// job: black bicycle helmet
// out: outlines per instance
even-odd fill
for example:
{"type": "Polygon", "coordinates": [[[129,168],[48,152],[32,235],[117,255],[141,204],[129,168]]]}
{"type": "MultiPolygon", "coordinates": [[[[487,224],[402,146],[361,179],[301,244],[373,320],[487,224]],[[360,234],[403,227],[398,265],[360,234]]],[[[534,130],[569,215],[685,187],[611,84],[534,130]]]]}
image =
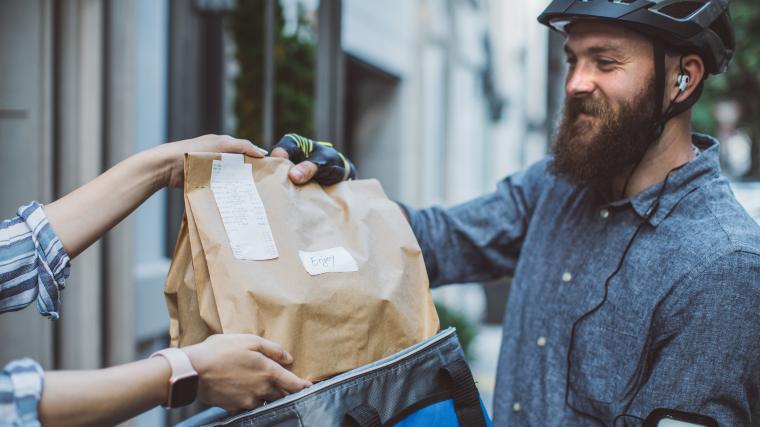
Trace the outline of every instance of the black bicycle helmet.
{"type": "Polygon", "coordinates": [[[673,49],[692,51],[699,54],[704,62],[708,74],[719,74],[725,72],[732,58],[735,48],[734,34],[728,7],[728,0],[553,0],[538,18],[538,22],[564,32],[564,27],[574,20],[586,18],[608,20],[621,23],[639,32],[660,40],[673,49]]]}
{"type": "Polygon", "coordinates": [[[720,74],[726,71],[734,53],[735,41],[727,0],[553,0],[538,18],[539,22],[564,33],[571,22],[583,19],[604,20],[619,23],[649,37],[653,41],[655,64],[655,82],[656,106],[653,121],[653,139],[658,139],[669,120],[692,107],[701,96],[704,86],[704,78],[686,100],[668,105],[666,110],[662,112],[662,101],[665,91],[665,47],[681,52],[690,52],[699,54],[705,65],[706,77],[711,74],[720,74]]]}

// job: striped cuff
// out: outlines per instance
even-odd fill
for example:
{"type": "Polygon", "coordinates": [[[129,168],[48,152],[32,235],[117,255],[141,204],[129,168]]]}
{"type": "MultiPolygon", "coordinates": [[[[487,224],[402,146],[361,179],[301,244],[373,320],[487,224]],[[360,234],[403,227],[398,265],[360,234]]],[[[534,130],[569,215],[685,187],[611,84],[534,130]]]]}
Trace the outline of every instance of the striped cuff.
{"type": "Polygon", "coordinates": [[[38,419],[38,406],[42,391],[44,374],[40,364],[28,358],[14,361],[8,364],[0,374],[0,425],[18,427],[39,427],[40,423],[38,419]]]}
{"type": "Polygon", "coordinates": [[[54,320],[59,319],[60,293],[65,287],[65,281],[70,273],[70,259],[61,242],[50,225],[41,204],[35,202],[18,209],[18,214],[24,221],[31,232],[38,260],[38,284],[37,307],[40,313],[47,316],[54,320]]]}

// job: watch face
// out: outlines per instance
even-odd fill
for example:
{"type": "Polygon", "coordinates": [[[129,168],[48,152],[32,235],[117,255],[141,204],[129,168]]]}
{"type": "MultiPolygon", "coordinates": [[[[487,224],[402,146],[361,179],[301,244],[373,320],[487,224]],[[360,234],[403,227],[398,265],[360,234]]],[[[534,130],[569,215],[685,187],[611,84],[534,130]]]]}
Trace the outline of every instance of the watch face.
{"type": "Polygon", "coordinates": [[[195,400],[197,393],[199,379],[197,374],[186,376],[175,379],[172,385],[169,406],[173,408],[184,406],[190,404],[195,400]]]}

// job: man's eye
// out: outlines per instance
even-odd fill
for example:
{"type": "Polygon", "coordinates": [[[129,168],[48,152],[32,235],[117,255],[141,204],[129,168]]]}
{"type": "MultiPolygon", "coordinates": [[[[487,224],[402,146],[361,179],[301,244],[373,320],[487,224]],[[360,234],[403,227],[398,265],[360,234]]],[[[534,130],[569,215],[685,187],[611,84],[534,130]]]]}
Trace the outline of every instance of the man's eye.
{"type": "Polygon", "coordinates": [[[603,68],[608,68],[613,66],[617,64],[617,61],[611,60],[600,59],[598,60],[597,61],[598,65],[603,68]]]}

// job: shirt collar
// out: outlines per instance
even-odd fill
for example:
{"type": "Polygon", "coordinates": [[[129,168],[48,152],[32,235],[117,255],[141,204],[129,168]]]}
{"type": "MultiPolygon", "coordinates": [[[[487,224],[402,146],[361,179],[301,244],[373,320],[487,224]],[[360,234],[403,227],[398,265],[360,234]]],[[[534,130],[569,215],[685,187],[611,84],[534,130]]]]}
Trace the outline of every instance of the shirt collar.
{"type": "Polygon", "coordinates": [[[653,208],[653,213],[647,222],[656,227],[667,217],[675,206],[687,195],[720,175],[719,152],[719,143],[715,138],[694,132],[692,141],[695,146],[701,150],[701,155],[674,172],[667,181],[667,186],[656,207],[655,202],[662,188],[663,182],[651,186],[631,198],[620,200],[608,204],[612,206],[617,207],[630,204],[636,213],[643,219],[647,219],[649,210],[653,208]]]}

